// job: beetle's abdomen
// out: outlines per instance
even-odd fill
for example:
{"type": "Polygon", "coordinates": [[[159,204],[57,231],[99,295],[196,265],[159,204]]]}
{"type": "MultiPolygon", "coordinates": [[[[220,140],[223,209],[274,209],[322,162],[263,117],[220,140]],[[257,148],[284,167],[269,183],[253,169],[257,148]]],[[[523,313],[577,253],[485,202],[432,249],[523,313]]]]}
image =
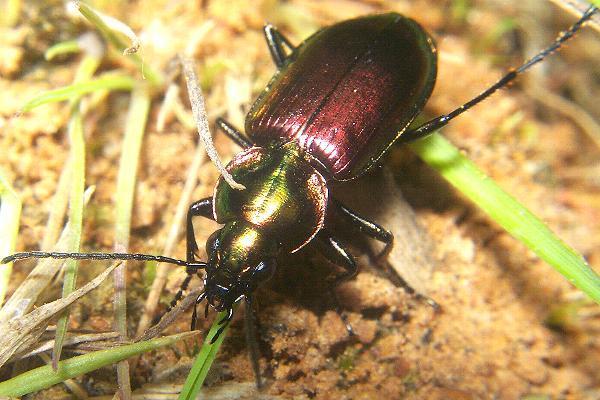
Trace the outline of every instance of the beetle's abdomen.
{"type": "Polygon", "coordinates": [[[308,242],[323,226],[328,194],[325,180],[306,160],[296,143],[292,142],[285,145],[266,149],[254,147],[237,154],[227,167],[236,181],[246,186],[245,190],[233,190],[222,178],[216,186],[213,203],[216,222],[225,223],[235,220],[244,220],[257,227],[263,232],[278,242],[284,251],[293,252],[308,242]]]}
{"type": "Polygon", "coordinates": [[[306,151],[320,162],[335,179],[343,180],[355,177],[370,167],[386,150],[422,109],[433,88],[436,74],[436,57],[432,40],[417,23],[398,14],[386,14],[345,21],[314,34],[299,46],[254,104],[246,119],[246,131],[258,145],[294,140],[306,151]]]}

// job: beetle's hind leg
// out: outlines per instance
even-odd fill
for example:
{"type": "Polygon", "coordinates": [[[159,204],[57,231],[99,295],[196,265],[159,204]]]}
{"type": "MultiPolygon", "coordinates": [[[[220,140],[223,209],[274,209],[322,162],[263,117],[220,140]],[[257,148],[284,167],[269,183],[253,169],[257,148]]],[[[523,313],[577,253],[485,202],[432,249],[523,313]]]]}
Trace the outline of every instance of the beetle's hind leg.
{"type": "Polygon", "coordinates": [[[223,118],[219,117],[216,121],[216,126],[221,130],[233,141],[242,148],[246,149],[253,146],[253,143],[241,132],[237,129],[231,124],[223,118]]]}
{"type": "Polygon", "coordinates": [[[354,337],[355,333],[349,322],[346,314],[342,308],[335,289],[342,283],[354,277],[358,273],[358,268],[353,257],[338,240],[329,234],[326,230],[323,230],[316,235],[315,241],[321,254],[329,261],[334,264],[343,268],[345,271],[337,275],[332,281],[329,287],[330,298],[334,305],[338,314],[344,323],[349,334],[354,337]]]}
{"type": "Polygon", "coordinates": [[[265,24],[263,29],[266,41],[272,58],[275,64],[278,69],[282,67],[287,57],[284,47],[291,53],[295,48],[287,38],[282,34],[279,31],[276,27],[270,24],[265,24]]]}
{"type": "MultiPolygon", "coordinates": [[[[377,256],[377,261],[382,262],[389,253],[393,246],[394,238],[392,233],[378,224],[369,220],[350,209],[338,201],[332,198],[329,209],[333,211],[334,218],[341,219],[356,227],[362,233],[385,244],[384,248],[377,256]]],[[[385,271],[393,281],[402,287],[410,294],[430,305],[434,310],[438,311],[442,308],[436,301],[418,292],[413,288],[401,277],[389,271],[385,271]]]]}
{"type": "Polygon", "coordinates": [[[334,199],[331,199],[330,208],[334,213],[334,218],[342,219],[358,229],[362,233],[385,244],[384,248],[377,257],[379,259],[386,257],[393,245],[394,237],[392,233],[378,224],[369,220],[343,205],[343,204],[334,199]]]}

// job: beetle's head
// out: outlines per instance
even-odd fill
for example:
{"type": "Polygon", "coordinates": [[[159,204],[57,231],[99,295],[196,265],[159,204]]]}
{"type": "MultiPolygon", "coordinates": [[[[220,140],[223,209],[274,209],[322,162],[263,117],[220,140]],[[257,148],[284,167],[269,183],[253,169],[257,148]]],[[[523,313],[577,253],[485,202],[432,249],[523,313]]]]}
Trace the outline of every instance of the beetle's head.
{"type": "Polygon", "coordinates": [[[267,238],[260,228],[244,222],[235,221],[226,224],[223,228],[213,233],[207,242],[207,253],[209,257],[206,269],[205,290],[205,296],[209,304],[218,311],[229,310],[234,304],[245,296],[249,296],[258,286],[268,280],[274,273],[276,266],[275,259],[278,248],[276,241],[267,238]]]}

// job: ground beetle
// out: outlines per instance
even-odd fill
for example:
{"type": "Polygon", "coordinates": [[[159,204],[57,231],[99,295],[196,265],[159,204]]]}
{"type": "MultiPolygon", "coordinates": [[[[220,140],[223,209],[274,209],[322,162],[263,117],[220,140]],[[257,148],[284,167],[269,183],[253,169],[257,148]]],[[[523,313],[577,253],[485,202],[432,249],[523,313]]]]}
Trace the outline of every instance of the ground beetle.
{"type": "Polygon", "coordinates": [[[265,25],[264,32],[277,72],[251,108],[245,123],[246,137],[221,118],[216,124],[243,149],[226,167],[236,181],[246,186],[244,191],[233,190],[222,178],[217,184],[213,196],[197,201],[190,206],[187,217],[187,252],[185,261],[141,254],[28,252],[15,254],[4,259],[3,263],[29,257],[154,260],[185,266],[188,274],[174,301],[179,300],[194,274],[205,269],[204,291],[197,300],[197,304],[204,300],[217,311],[227,311],[215,340],[231,319],[233,304],[244,298],[250,306],[254,291],[274,274],[278,256],[298,250],[310,242],[315,242],[323,255],[334,264],[345,270],[334,279],[331,288],[355,275],[357,267],[353,258],[332,233],[338,219],[346,219],[365,234],[390,246],[393,240],[392,233],[340,204],[329,193],[327,179],[350,180],[364,173],[378,161],[395,142],[406,143],[427,136],[513,80],[521,73],[557,49],[598,11],[593,5],[570,29],[562,33],[555,42],[471,100],[448,114],[437,117],[415,128],[408,127],[425,105],[435,85],[437,56],[433,40],[423,28],[413,20],[395,13],[363,17],[342,22],[317,32],[295,48],[274,26],[265,25]],[[192,221],[197,215],[212,219],[224,226],[211,235],[206,244],[207,262],[198,261],[198,245],[195,239],[192,221]]]}

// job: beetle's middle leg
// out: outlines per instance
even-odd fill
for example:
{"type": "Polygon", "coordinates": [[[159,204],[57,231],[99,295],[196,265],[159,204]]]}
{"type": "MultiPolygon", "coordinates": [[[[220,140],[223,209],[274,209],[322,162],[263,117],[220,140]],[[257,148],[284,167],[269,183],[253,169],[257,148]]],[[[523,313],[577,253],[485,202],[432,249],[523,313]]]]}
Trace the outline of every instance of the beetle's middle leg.
{"type": "Polygon", "coordinates": [[[380,259],[386,256],[392,248],[394,237],[392,233],[378,224],[369,220],[343,205],[343,204],[332,198],[330,201],[330,205],[329,210],[333,211],[333,218],[338,218],[346,221],[350,224],[358,229],[362,233],[385,244],[385,246],[381,253],[377,257],[380,259]]]}
{"type": "Polygon", "coordinates": [[[315,242],[321,254],[329,261],[334,264],[343,268],[345,271],[337,275],[332,281],[329,287],[330,296],[338,314],[344,323],[348,332],[351,336],[355,335],[354,331],[348,320],[346,313],[342,309],[340,302],[335,289],[342,283],[354,277],[358,271],[357,265],[353,257],[343,246],[337,239],[332,236],[326,230],[322,230],[317,234],[315,242]]]}

